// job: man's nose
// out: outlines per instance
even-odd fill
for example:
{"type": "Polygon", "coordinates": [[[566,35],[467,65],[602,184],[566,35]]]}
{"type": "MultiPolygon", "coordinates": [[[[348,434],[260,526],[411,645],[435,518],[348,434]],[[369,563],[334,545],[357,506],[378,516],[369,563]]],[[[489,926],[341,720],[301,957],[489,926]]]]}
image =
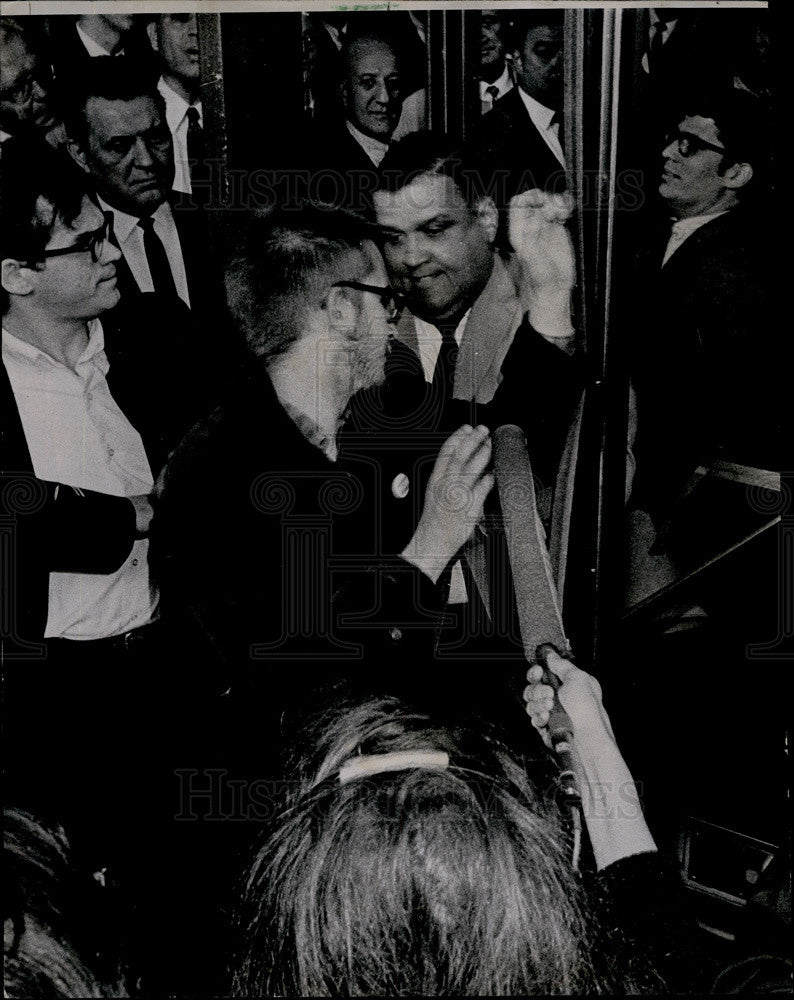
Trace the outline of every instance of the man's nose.
{"type": "Polygon", "coordinates": [[[103,244],[100,259],[100,263],[103,264],[114,262],[119,259],[122,255],[120,248],[110,239],[106,238],[103,244]]]}
{"type": "Polygon", "coordinates": [[[428,255],[426,241],[421,234],[415,233],[410,235],[405,239],[403,247],[403,262],[404,266],[410,269],[417,268],[427,261],[428,255]]]}
{"type": "Polygon", "coordinates": [[[672,139],[662,151],[662,155],[664,159],[673,159],[679,154],[678,142],[676,139],[672,139]]]}
{"type": "Polygon", "coordinates": [[[133,148],[134,154],[134,165],[141,169],[147,169],[154,165],[155,161],[147,144],[143,138],[138,137],[133,148]]]}
{"type": "Polygon", "coordinates": [[[388,105],[390,101],[390,93],[385,80],[379,80],[377,86],[375,94],[375,100],[382,105],[388,105]]]}

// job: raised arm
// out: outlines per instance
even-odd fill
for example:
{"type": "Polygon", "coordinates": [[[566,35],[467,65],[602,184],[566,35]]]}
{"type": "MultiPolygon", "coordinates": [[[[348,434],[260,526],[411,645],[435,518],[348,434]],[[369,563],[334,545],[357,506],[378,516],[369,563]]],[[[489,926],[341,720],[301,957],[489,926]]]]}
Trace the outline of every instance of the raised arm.
{"type": "Polygon", "coordinates": [[[566,223],[573,211],[573,201],[569,194],[553,194],[534,189],[515,196],[510,201],[508,220],[510,242],[521,266],[521,301],[531,324],[543,337],[569,353],[573,351],[575,333],[571,320],[571,294],[576,278],[575,258],[571,239],[566,223]]]}

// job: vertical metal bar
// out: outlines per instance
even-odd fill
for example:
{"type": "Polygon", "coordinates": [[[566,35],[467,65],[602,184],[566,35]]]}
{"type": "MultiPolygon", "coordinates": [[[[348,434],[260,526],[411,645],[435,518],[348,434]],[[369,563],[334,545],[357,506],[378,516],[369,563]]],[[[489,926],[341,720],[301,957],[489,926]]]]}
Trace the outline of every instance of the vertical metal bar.
{"type": "Polygon", "coordinates": [[[609,374],[611,299],[617,152],[617,133],[621,31],[621,11],[616,9],[603,11],[603,28],[601,52],[601,97],[600,118],[601,132],[598,163],[598,210],[596,271],[598,294],[598,322],[601,329],[598,363],[601,382],[602,405],[600,409],[598,472],[598,500],[595,560],[596,615],[593,642],[593,661],[600,662],[603,645],[604,615],[609,609],[611,595],[607,591],[610,579],[605,563],[609,540],[611,488],[608,461],[611,443],[608,424],[610,384],[609,374]]]}
{"type": "Polygon", "coordinates": [[[568,189],[571,193],[577,206],[576,252],[578,281],[575,308],[581,328],[587,329],[586,263],[585,206],[584,124],[585,60],[585,11],[568,9],[565,12],[564,66],[565,100],[564,113],[565,145],[567,152],[568,189]]]}
{"type": "Polygon", "coordinates": [[[442,132],[446,131],[447,118],[446,53],[446,11],[428,11],[427,26],[427,70],[428,92],[428,119],[431,129],[442,132]]]}

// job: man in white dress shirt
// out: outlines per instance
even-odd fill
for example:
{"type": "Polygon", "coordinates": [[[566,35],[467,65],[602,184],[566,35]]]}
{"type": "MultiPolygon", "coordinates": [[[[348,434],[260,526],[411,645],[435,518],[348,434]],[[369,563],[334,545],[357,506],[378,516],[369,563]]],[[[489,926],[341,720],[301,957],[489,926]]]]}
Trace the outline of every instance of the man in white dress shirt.
{"type": "Polygon", "coordinates": [[[636,287],[639,307],[647,317],[643,332],[634,344],[634,382],[637,394],[637,473],[633,502],[662,519],[670,514],[674,500],[686,491],[698,466],[708,467],[716,459],[773,470],[780,456],[775,442],[779,433],[777,407],[782,395],[773,389],[780,372],[780,341],[772,315],[774,265],[763,195],[769,131],[761,101],[746,92],[730,89],[722,93],[691,98],[663,147],[660,192],[669,219],[639,255],[636,287]]]}
{"type": "Polygon", "coordinates": [[[75,26],[76,33],[86,52],[89,57],[120,56],[125,54],[125,40],[134,25],[134,14],[97,14],[95,15],[82,15],[78,17],[75,26]]]}
{"type": "Polygon", "coordinates": [[[558,11],[517,12],[510,33],[510,43],[516,86],[496,101],[492,110],[483,116],[476,131],[474,145],[481,157],[498,206],[504,212],[512,195],[536,188],[559,193],[566,189],[566,166],[562,125],[563,95],[563,15],[558,11]]]}
{"type": "Polygon", "coordinates": [[[395,48],[385,39],[363,35],[346,41],[341,54],[344,66],[342,93],[347,130],[374,166],[379,166],[387,150],[399,121],[403,103],[402,86],[398,55],[395,48]]]}
{"type": "Polygon", "coordinates": [[[479,86],[482,114],[491,111],[495,102],[505,95],[514,86],[508,63],[505,57],[506,51],[506,35],[508,27],[505,16],[496,10],[482,10],[481,15],[481,50],[479,86]]]}
{"type": "Polygon", "coordinates": [[[153,486],[168,454],[199,413],[188,406],[189,354],[166,303],[143,295],[120,308],[116,269],[122,254],[109,238],[107,218],[85,194],[84,175],[45,144],[34,147],[15,140],[3,154],[0,244],[3,325],[0,376],[0,423],[3,429],[1,511],[8,542],[7,583],[3,593],[3,714],[7,789],[17,802],[55,811],[65,821],[84,821],[93,836],[113,824],[117,834],[129,823],[127,796],[136,781],[144,781],[157,733],[154,718],[168,700],[170,677],[158,672],[156,686],[151,679],[161,647],[157,588],[150,574],[148,540],[153,486]],[[146,728],[149,753],[141,751],[140,726],[146,728]]]}
{"type": "Polygon", "coordinates": [[[90,66],[81,74],[69,96],[70,103],[66,119],[70,154],[89,176],[99,208],[110,215],[112,236],[124,255],[119,277],[123,299],[136,290],[178,296],[188,307],[192,304],[185,258],[185,242],[180,233],[168,199],[174,175],[173,147],[163,100],[148,73],[121,59],[92,60],[90,66]]]}
{"type": "Polygon", "coordinates": [[[187,195],[192,193],[191,171],[203,167],[203,113],[199,90],[200,74],[196,14],[192,13],[159,14],[146,27],[152,47],[160,56],[161,74],[157,87],[165,102],[166,120],[173,139],[175,172],[172,190],[187,195]]]}
{"type": "MultiPolygon", "coordinates": [[[[402,437],[378,457],[396,500],[384,519],[385,531],[406,532],[412,496],[420,494],[423,464],[433,455],[439,433],[463,421],[488,422],[487,409],[511,414],[503,421],[525,424],[528,411],[544,412],[544,426],[532,428],[533,468],[541,479],[554,479],[560,439],[567,430],[575,368],[570,303],[573,268],[569,236],[563,226],[571,208],[566,199],[548,197],[539,192],[514,204],[512,236],[517,254],[503,257],[495,248],[498,218],[495,203],[482,193],[477,172],[450,140],[419,132],[395,143],[386,160],[373,201],[391,284],[406,300],[387,369],[387,384],[379,400],[369,401],[361,423],[380,421],[384,441],[399,426],[402,437]],[[532,263],[544,259],[550,267],[543,283],[532,281],[532,263]]],[[[471,589],[458,562],[450,579],[450,604],[465,604],[471,589]]]]}

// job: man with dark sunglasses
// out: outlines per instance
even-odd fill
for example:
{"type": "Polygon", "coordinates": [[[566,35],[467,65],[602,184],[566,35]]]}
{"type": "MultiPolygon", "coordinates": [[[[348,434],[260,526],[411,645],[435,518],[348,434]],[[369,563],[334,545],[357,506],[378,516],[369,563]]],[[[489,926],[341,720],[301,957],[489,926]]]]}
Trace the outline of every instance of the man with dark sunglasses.
{"type": "MultiPolygon", "coordinates": [[[[731,90],[690,99],[663,147],[659,193],[667,220],[639,256],[636,315],[645,315],[644,329],[633,339],[633,380],[637,397],[636,476],[632,503],[653,517],[681,552],[690,545],[671,535],[670,518],[680,518],[682,497],[692,506],[697,495],[690,492],[698,469],[708,469],[716,460],[770,470],[781,460],[779,400],[776,387],[780,367],[778,325],[772,318],[773,265],[764,181],[769,130],[762,102],[746,91],[731,90]]],[[[715,513],[695,529],[699,545],[720,519],[715,513]]],[[[738,516],[746,522],[749,511],[744,497],[738,516]]],[[[724,498],[715,505],[724,514],[729,504],[724,498]]]]}

